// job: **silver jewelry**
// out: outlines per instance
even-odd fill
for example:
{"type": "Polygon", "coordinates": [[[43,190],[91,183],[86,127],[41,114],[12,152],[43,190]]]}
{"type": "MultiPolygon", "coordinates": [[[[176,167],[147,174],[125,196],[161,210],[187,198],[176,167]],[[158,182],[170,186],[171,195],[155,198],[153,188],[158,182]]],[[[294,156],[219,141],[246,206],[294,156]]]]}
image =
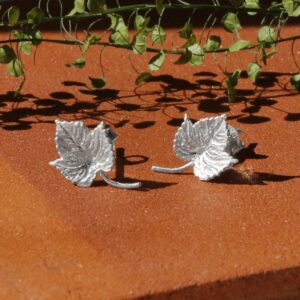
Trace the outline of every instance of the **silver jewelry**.
{"type": "Polygon", "coordinates": [[[49,164],[55,167],[68,179],[80,187],[90,187],[96,177],[97,173],[101,176],[106,183],[112,186],[120,188],[130,189],[141,188],[141,182],[131,183],[121,183],[108,178],[105,173],[111,171],[114,165],[115,159],[115,143],[117,136],[111,128],[106,128],[105,123],[101,122],[94,130],[90,131],[83,122],[79,121],[69,122],[56,120],[56,148],[61,158],[49,163],[49,164]]]}
{"type": "Polygon", "coordinates": [[[237,152],[244,148],[244,145],[240,138],[239,133],[241,131],[226,123],[226,115],[201,119],[193,124],[189,119],[187,115],[185,115],[184,120],[181,126],[177,131],[173,144],[173,149],[178,157],[183,160],[190,162],[178,168],[166,168],[155,166],[151,167],[153,171],[167,173],[176,173],[181,172],[192,166],[194,173],[200,180],[210,180],[218,176],[223,172],[231,167],[239,161],[233,157],[237,152]]]}

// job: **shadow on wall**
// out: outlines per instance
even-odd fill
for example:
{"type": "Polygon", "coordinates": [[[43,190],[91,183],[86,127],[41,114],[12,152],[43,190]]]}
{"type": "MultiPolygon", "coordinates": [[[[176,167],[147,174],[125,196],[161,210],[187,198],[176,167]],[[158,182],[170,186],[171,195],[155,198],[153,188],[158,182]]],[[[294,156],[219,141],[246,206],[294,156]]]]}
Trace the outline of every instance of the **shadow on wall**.
{"type": "MultiPolygon", "coordinates": [[[[23,130],[30,129],[34,124],[45,123],[51,123],[62,114],[64,118],[69,115],[78,120],[94,120],[98,122],[99,118],[116,128],[127,126],[132,126],[136,129],[145,129],[154,126],[156,122],[152,119],[152,112],[160,111],[167,119],[167,125],[177,127],[181,125],[184,112],[186,112],[191,108],[195,108],[202,112],[219,114],[231,112],[232,104],[228,103],[223,82],[216,81],[216,73],[204,72],[194,74],[195,82],[190,82],[186,80],[167,75],[154,76],[144,85],[126,93],[113,89],[90,89],[84,82],[68,81],[63,82],[64,89],[50,93],[49,98],[41,99],[31,94],[24,94],[16,99],[13,92],[9,92],[0,96],[0,126],[6,130],[23,130]],[[78,92],[74,94],[65,90],[70,87],[78,88],[78,92]],[[86,95],[87,100],[82,101],[77,98],[78,94],[86,95]],[[139,114],[147,111],[147,120],[144,115],[139,119],[139,114]]],[[[290,122],[300,121],[300,113],[287,111],[277,107],[277,98],[285,98],[293,97],[298,94],[285,83],[277,83],[281,76],[285,76],[285,73],[270,73],[264,72],[260,81],[260,86],[253,89],[237,90],[237,101],[242,103],[240,112],[235,115],[229,114],[228,120],[235,119],[238,123],[257,124],[271,121],[270,117],[264,116],[261,112],[262,108],[272,109],[281,114],[284,120],[290,122]]]]}
{"type": "MultiPolygon", "coordinates": [[[[27,94],[20,96],[16,99],[13,92],[9,92],[0,96],[0,126],[6,130],[23,130],[30,129],[33,124],[46,123],[51,123],[62,115],[69,115],[78,120],[97,120],[102,119],[116,128],[127,126],[132,126],[136,129],[144,129],[154,126],[155,122],[150,113],[159,111],[167,117],[166,125],[177,127],[181,125],[184,112],[195,106],[201,112],[218,114],[231,112],[231,105],[227,100],[223,82],[216,81],[216,73],[201,72],[194,74],[196,82],[191,82],[168,75],[153,76],[142,89],[138,88],[125,94],[115,89],[90,89],[85,83],[72,81],[63,82],[64,87],[77,87],[79,92],[74,94],[64,90],[50,93],[49,98],[41,99],[31,94],[27,94]],[[148,112],[146,121],[144,117],[139,121],[136,117],[141,112],[148,112]],[[86,95],[89,99],[82,101],[77,98],[77,93],[86,95]],[[147,84],[152,84],[146,90],[147,84]],[[108,104],[103,108],[102,103],[108,104]]],[[[263,72],[260,86],[253,89],[237,90],[237,102],[243,102],[240,113],[228,116],[229,120],[235,119],[238,123],[257,124],[271,121],[271,119],[260,112],[262,107],[274,110],[282,114],[285,121],[295,122],[300,120],[300,114],[296,112],[290,112],[276,107],[277,98],[294,97],[297,93],[285,84],[277,84],[278,78],[287,74],[279,73],[269,73],[263,72]],[[272,99],[267,97],[272,91],[272,99]]]]}
{"type": "Polygon", "coordinates": [[[197,286],[195,285],[172,291],[164,292],[158,294],[140,297],[134,300],[199,300],[203,299],[208,300],[296,300],[300,299],[300,269],[298,266],[297,268],[293,268],[249,276],[230,280],[211,283],[197,286]]]}

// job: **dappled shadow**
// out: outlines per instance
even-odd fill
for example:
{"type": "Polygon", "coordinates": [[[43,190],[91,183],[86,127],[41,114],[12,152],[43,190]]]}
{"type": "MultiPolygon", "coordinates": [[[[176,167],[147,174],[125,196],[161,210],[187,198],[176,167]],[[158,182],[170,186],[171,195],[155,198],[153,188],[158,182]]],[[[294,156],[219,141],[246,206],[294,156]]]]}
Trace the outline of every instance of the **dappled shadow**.
{"type": "Polygon", "coordinates": [[[286,117],[285,116],[285,120],[290,121],[300,121],[300,113],[288,113],[286,117]]]}
{"type": "Polygon", "coordinates": [[[160,75],[156,76],[153,76],[149,79],[146,81],[151,82],[158,82],[166,85],[162,86],[165,90],[169,91],[188,90],[194,90],[198,88],[198,84],[196,83],[192,83],[184,79],[176,78],[170,75],[160,75]]]}
{"type": "Polygon", "coordinates": [[[201,100],[198,106],[198,109],[201,111],[213,113],[225,113],[230,111],[230,107],[229,107],[228,103],[226,103],[224,98],[221,98],[217,99],[205,99],[201,100]]]}
{"type": "Polygon", "coordinates": [[[255,124],[264,123],[270,121],[270,119],[269,117],[253,115],[254,114],[250,114],[250,115],[243,117],[239,118],[238,121],[238,122],[242,123],[251,124],[255,124]]]}
{"type": "Polygon", "coordinates": [[[286,269],[275,271],[271,271],[264,273],[260,273],[242,277],[238,277],[228,280],[219,281],[203,284],[186,286],[181,288],[135,298],[137,300],[186,300],[198,300],[202,299],[211,300],[237,300],[246,299],[251,300],[266,299],[266,294],[268,299],[296,300],[300,298],[300,268],[298,267],[286,269]]]}
{"type": "MultiPolygon", "coordinates": [[[[261,72],[260,74],[260,78],[256,81],[256,85],[262,87],[271,87],[275,85],[278,81],[278,78],[276,77],[282,76],[284,73],[280,73],[276,72],[261,72]]],[[[285,74],[286,75],[290,75],[291,74],[286,73],[285,74]]]]}
{"type": "Polygon", "coordinates": [[[134,123],[133,126],[134,128],[139,129],[143,129],[153,126],[155,123],[155,121],[141,121],[143,122],[134,123]]]}
{"type": "Polygon", "coordinates": [[[114,89],[97,89],[93,90],[89,89],[80,89],[79,91],[83,94],[87,95],[91,95],[94,96],[93,100],[103,101],[114,100],[118,98],[119,91],[114,89]]]}
{"type": "Polygon", "coordinates": [[[81,82],[75,81],[64,81],[61,83],[65,86],[73,86],[82,87],[86,87],[86,84],[81,82]]]}
{"type": "Polygon", "coordinates": [[[31,128],[33,124],[46,123],[51,123],[57,118],[67,118],[70,114],[72,119],[81,120],[91,119],[97,122],[101,119],[118,128],[130,125],[136,129],[144,129],[151,128],[156,123],[150,113],[160,111],[167,119],[165,124],[176,127],[181,125],[184,112],[188,112],[190,108],[196,107],[199,112],[216,114],[229,113],[228,120],[234,119],[238,122],[246,124],[258,124],[271,121],[270,114],[266,116],[263,112],[266,108],[274,110],[283,114],[283,120],[290,122],[295,122],[300,120],[299,112],[286,111],[278,107],[276,98],[285,98],[297,94],[285,84],[280,83],[280,77],[287,74],[262,72],[262,80],[274,83],[277,87],[268,87],[256,86],[254,90],[247,89],[237,90],[237,101],[242,103],[245,107],[240,106],[240,113],[231,116],[230,113],[234,104],[228,102],[223,82],[217,80],[217,74],[212,72],[199,72],[194,74],[195,82],[190,82],[186,80],[168,75],[152,76],[147,83],[131,91],[126,92],[108,88],[100,89],[91,89],[84,83],[76,81],[66,81],[62,83],[65,88],[72,87],[78,90],[73,93],[62,89],[50,93],[48,98],[41,99],[31,94],[24,94],[14,99],[14,92],[9,92],[0,96],[0,123],[2,128],[6,130],[26,130],[31,128]],[[138,115],[147,111],[147,118],[138,115]],[[84,95],[85,100],[81,100],[77,93],[84,95]]]}

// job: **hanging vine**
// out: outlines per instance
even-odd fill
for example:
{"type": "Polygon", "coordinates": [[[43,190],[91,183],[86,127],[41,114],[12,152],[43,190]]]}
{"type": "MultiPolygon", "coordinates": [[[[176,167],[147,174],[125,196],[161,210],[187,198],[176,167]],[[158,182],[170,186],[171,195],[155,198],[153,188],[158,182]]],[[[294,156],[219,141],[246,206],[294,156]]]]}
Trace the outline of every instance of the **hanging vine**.
{"type": "MultiPolygon", "coordinates": [[[[229,0],[228,4],[220,4],[219,0],[214,0],[209,4],[195,4],[179,0],[157,0],[149,4],[144,3],[131,5],[121,5],[117,0],[114,6],[109,6],[105,0],[74,0],[74,5],[69,13],[63,15],[63,3],[59,0],[60,8],[59,13],[50,12],[50,0],[40,0],[37,6],[28,11],[25,18],[20,18],[24,14],[17,5],[6,8],[0,6],[1,19],[0,30],[9,32],[7,38],[0,41],[0,64],[6,64],[9,76],[23,78],[17,89],[16,94],[20,93],[25,81],[25,71],[22,54],[29,55],[42,43],[52,43],[70,45],[78,45],[81,53],[79,58],[71,63],[66,63],[66,67],[77,68],[84,68],[86,64],[86,55],[91,46],[114,47],[129,50],[138,55],[142,55],[147,52],[154,53],[148,64],[148,69],[138,75],[135,82],[138,85],[150,79],[153,73],[161,69],[167,55],[173,55],[178,57],[174,64],[189,64],[195,66],[201,65],[205,59],[206,55],[223,52],[224,53],[247,51],[251,49],[256,51],[258,60],[249,62],[247,69],[248,78],[255,83],[259,78],[263,63],[265,66],[269,58],[277,53],[277,44],[292,41],[300,40],[300,35],[284,38],[280,36],[281,27],[291,18],[300,18],[300,0],[285,0],[273,2],[268,6],[260,4],[259,0],[229,0]],[[167,33],[161,25],[161,21],[167,10],[187,10],[191,12],[191,16],[197,11],[203,11],[211,13],[204,23],[202,30],[197,34],[190,17],[178,32],[179,37],[184,40],[183,44],[174,46],[170,49],[165,47],[167,33]],[[241,39],[239,33],[242,28],[243,15],[255,16],[255,20],[261,20],[256,43],[241,39]],[[62,34],[62,39],[51,39],[44,37],[39,29],[41,25],[47,23],[58,23],[62,34]],[[220,25],[234,36],[234,42],[228,47],[222,47],[222,36],[210,35],[211,27],[220,25]],[[78,22],[83,20],[89,23],[84,31],[85,35],[84,39],[79,39],[77,33],[78,22]],[[94,34],[100,31],[96,24],[109,19],[109,27],[103,30],[102,34],[94,34]],[[209,27],[207,37],[204,41],[203,34],[205,29],[209,27]],[[134,31],[131,35],[129,27],[133,24],[134,31]],[[124,14],[131,15],[125,20],[124,14]],[[109,33],[109,41],[104,37],[109,33]],[[223,18],[215,17],[221,13],[223,18]]],[[[242,70],[238,69],[231,74],[226,73],[227,78],[226,83],[228,101],[233,102],[236,98],[236,88],[242,70]]],[[[291,83],[296,90],[300,91],[300,69],[292,50],[292,55],[299,72],[291,76],[291,83]]],[[[103,75],[96,78],[89,78],[94,88],[104,88],[106,81],[103,75]]]]}

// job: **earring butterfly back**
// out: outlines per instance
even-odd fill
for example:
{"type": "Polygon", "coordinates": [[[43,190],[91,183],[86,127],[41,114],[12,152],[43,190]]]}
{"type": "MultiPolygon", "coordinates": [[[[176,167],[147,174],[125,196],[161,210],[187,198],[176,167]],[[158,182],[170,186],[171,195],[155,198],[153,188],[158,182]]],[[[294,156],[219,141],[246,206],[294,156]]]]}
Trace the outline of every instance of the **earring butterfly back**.
{"type": "Polygon", "coordinates": [[[141,182],[129,183],[123,183],[115,181],[107,177],[106,172],[112,171],[115,161],[115,143],[117,136],[111,128],[106,128],[105,123],[101,122],[96,128],[90,131],[83,122],[79,121],[69,122],[56,120],[56,148],[61,158],[49,163],[49,164],[55,167],[69,180],[80,187],[90,187],[98,173],[106,183],[114,187],[128,189],[132,189],[141,188],[141,182]]]}
{"type": "Polygon", "coordinates": [[[226,115],[201,119],[193,124],[189,119],[186,114],[183,122],[176,133],[173,144],[173,149],[178,158],[189,162],[186,164],[177,168],[167,168],[155,166],[152,167],[152,171],[166,173],[179,173],[191,167],[193,167],[194,174],[201,180],[210,180],[218,176],[223,172],[231,167],[239,161],[233,156],[242,149],[244,148],[244,145],[240,138],[239,134],[240,130],[233,127],[226,122],[226,115]]]}

